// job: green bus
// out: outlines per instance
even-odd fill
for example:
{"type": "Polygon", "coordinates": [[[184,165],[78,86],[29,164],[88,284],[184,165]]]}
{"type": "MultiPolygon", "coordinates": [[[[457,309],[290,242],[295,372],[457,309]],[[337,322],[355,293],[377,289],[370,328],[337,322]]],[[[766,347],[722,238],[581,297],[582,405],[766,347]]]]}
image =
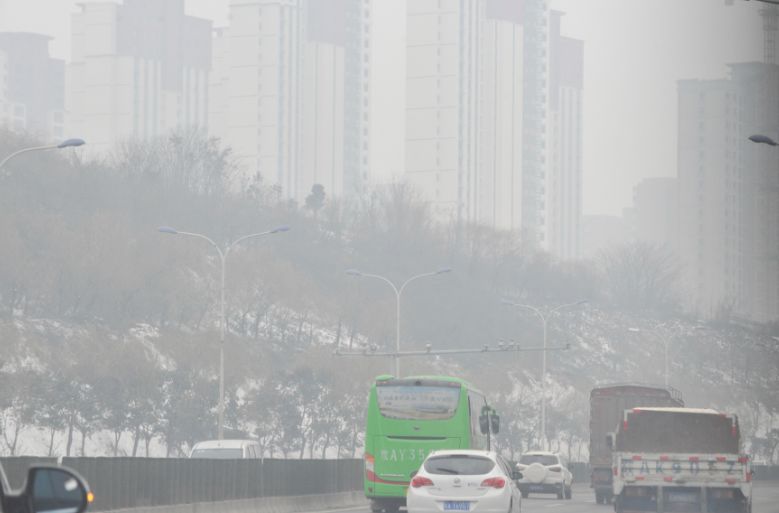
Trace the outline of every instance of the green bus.
{"type": "Polygon", "coordinates": [[[410,481],[427,455],[434,450],[468,448],[490,450],[490,434],[499,431],[499,417],[489,406],[483,394],[466,381],[455,377],[435,376],[418,376],[402,378],[378,376],[371,388],[368,403],[364,461],[365,465],[364,490],[374,512],[394,513],[405,504],[406,491],[410,481]]]}

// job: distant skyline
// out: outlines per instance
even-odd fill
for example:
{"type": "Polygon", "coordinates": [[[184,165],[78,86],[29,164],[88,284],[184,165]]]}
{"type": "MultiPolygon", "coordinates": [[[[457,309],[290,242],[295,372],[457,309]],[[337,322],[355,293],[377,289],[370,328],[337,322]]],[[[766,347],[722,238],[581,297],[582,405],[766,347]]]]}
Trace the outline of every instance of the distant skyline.
{"type": "MultiPolygon", "coordinates": [[[[632,188],[645,177],[676,175],[677,80],[724,78],[727,74],[727,63],[762,61],[763,41],[759,11],[761,3],[735,0],[732,7],[722,0],[552,0],[549,7],[565,12],[562,24],[564,35],[584,40],[584,213],[620,215],[623,208],[632,205],[632,188]]],[[[51,50],[54,57],[69,59],[70,15],[83,0],[0,0],[0,30],[37,32],[52,36],[51,50]]],[[[188,14],[214,20],[216,26],[227,25],[229,0],[186,0],[188,14]]]]}

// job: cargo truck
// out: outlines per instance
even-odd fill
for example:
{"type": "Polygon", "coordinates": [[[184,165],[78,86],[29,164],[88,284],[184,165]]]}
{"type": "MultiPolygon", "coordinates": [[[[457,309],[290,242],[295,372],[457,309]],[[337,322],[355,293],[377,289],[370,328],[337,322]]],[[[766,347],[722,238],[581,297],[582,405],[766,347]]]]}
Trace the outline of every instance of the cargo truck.
{"type": "Polygon", "coordinates": [[[589,445],[591,487],[595,493],[596,502],[606,504],[612,501],[612,451],[606,444],[606,435],[616,430],[617,426],[621,422],[625,410],[643,406],[665,406],[680,407],[684,405],[680,392],[674,389],[642,384],[614,384],[595,388],[590,393],[590,447],[589,445]]]}
{"type": "Polygon", "coordinates": [[[615,433],[608,435],[606,441],[614,450],[612,454],[614,506],[616,513],[661,512],[733,513],[751,513],[752,477],[749,456],[742,454],[739,424],[736,416],[709,409],[677,408],[636,408],[625,411],[622,422],[615,433]]]}

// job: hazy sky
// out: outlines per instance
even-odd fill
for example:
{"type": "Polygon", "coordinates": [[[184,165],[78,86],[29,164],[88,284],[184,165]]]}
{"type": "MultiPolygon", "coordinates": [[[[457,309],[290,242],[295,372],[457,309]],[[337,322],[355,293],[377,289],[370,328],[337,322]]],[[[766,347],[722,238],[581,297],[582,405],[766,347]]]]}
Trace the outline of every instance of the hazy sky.
{"type": "MultiPolygon", "coordinates": [[[[585,40],[584,214],[618,214],[632,202],[632,187],[643,178],[653,176],[673,176],[676,172],[676,81],[680,79],[706,79],[726,77],[726,63],[762,60],[762,35],[758,1],[734,0],[734,6],[725,6],[726,0],[551,0],[552,7],[567,13],[563,21],[563,33],[585,40]]],[[[80,1],[62,0],[0,0],[0,30],[23,30],[53,35],[52,52],[57,57],[68,58],[70,13],[80,1]]],[[[228,0],[186,0],[189,14],[214,19],[218,25],[226,25],[228,0]]],[[[379,0],[385,2],[397,2],[401,0],[379,0]]]]}

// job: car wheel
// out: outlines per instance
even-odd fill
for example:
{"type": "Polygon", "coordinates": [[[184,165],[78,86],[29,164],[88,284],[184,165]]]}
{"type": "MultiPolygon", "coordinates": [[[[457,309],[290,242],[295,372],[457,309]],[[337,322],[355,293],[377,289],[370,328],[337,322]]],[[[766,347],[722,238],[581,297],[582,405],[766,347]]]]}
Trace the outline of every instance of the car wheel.
{"type": "Polygon", "coordinates": [[[521,497],[523,498],[527,498],[529,496],[529,492],[525,491],[521,491],[521,497]]]}
{"type": "Polygon", "coordinates": [[[561,499],[560,500],[564,499],[565,492],[563,483],[562,485],[561,483],[560,489],[557,492],[557,499],[561,499]]]}
{"type": "Polygon", "coordinates": [[[572,486],[568,486],[565,491],[565,499],[567,500],[571,500],[572,498],[572,486]]]}

